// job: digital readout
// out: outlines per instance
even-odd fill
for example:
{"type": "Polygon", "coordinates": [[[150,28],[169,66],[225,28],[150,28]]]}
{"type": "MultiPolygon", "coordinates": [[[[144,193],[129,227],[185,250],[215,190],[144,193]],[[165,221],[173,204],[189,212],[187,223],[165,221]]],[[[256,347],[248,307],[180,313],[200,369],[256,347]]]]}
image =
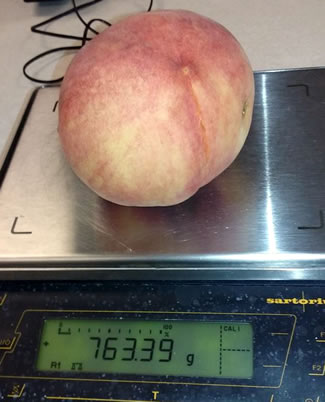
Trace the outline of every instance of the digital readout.
{"type": "Polygon", "coordinates": [[[146,375],[160,375],[237,378],[253,378],[253,332],[251,324],[240,322],[220,322],[177,320],[124,320],[112,319],[108,320],[50,319],[44,321],[37,362],[37,369],[42,371],[112,373],[146,375]]]}

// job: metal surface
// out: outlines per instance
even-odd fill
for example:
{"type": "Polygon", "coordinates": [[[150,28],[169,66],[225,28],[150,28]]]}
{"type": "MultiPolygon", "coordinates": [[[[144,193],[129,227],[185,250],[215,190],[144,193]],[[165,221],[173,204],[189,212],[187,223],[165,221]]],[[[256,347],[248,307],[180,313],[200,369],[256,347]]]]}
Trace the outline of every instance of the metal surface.
{"type": "Polygon", "coordinates": [[[8,169],[2,171],[3,179],[0,190],[0,279],[52,278],[92,279],[96,278],[209,279],[325,279],[325,69],[287,71],[256,73],[256,99],[252,128],[244,148],[232,166],[189,200],[177,206],[161,208],[131,208],[114,205],[99,198],[83,185],[70,169],[61,150],[56,131],[58,88],[45,88],[38,91],[8,169]]]}

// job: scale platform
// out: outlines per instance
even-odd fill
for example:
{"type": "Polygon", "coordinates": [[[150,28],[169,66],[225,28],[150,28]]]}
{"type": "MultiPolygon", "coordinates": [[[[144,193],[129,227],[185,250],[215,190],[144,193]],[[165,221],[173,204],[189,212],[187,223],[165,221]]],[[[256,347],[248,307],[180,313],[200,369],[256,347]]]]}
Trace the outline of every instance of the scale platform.
{"type": "Polygon", "coordinates": [[[0,198],[0,279],[206,279],[267,280],[271,279],[318,280],[325,278],[325,68],[255,73],[256,97],[252,127],[244,148],[234,163],[223,173],[186,202],[172,207],[134,208],[115,205],[100,198],[85,186],[74,174],[64,157],[57,135],[59,87],[47,87],[36,90],[32,96],[8,155],[2,155],[0,198]]]}
{"type": "Polygon", "coordinates": [[[30,402],[49,401],[233,402],[238,401],[263,402],[324,402],[325,354],[324,286],[325,272],[325,69],[256,72],[256,99],[252,128],[242,152],[227,170],[186,202],[172,207],[156,208],[132,208],[115,205],[98,197],[75,176],[62,153],[57,133],[59,87],[44,87],[34,92],[8,154],[0,156],[0,244],[0,399],[30,402]]]}

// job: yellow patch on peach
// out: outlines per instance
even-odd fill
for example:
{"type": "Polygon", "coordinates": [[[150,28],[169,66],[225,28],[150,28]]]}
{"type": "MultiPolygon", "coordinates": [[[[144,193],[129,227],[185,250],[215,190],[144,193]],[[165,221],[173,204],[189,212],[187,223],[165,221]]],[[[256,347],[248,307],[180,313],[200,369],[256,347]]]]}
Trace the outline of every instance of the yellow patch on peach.
{"type": "Polygon", "coordinates": [[[101,189],[104,183],[104,180],[102,176],[98,175],[96,176],[91,180],[91,184],[96,188],[99,190],[101,189]]]}
{"type": "Polygon", "coordinates": [[[90,153],[87,158],[82,158],[78,161],[77,165],[77,169],[79,173],[83,176],[86,181],[90,181],[94,173],[93,173],[98,163],[96,156],[92,153],[90,153]]]}

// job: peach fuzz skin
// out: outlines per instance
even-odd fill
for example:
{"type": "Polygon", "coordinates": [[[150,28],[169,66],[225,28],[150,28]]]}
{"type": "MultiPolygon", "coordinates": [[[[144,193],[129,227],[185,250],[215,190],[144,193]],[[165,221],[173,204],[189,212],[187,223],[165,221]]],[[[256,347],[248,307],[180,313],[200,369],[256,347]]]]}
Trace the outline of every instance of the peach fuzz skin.
{"type": "Polygon", "coordinates": [[[107,29],[92,40],[75,56],[68,69],[61,87],[59,103],[59,135],[67,158],[76,174],[94,191],[103,198],[118,204],[130,206],[165,206],[177,204],[189,198],[200,188],[212,180],[231,164],[243,146],[251,124],[254,98],[254,78],[248,59],[236,39],[220,24],[192,12],[180,10],[169,10],[139,14],[129,17],[107,29]]]}

